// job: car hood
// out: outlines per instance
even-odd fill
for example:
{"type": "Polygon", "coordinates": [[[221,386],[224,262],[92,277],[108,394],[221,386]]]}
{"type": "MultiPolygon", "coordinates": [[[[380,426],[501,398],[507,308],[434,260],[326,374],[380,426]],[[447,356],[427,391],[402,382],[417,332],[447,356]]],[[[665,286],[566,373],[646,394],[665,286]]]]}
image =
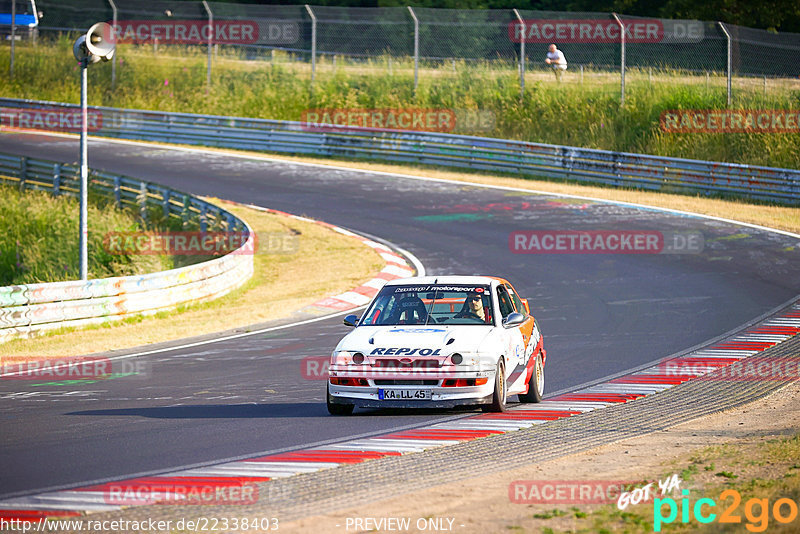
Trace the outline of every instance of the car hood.
{"type": "Polygon", "coordinates": [[[492,330],[492,326],[486,325],[407,325],[395,326],[359,326],[341,340],[336,349],[362,353],[366,356],[402,356],[406,357],[425,356],[444,356],[457,352],[476,352],[492,330]]]}

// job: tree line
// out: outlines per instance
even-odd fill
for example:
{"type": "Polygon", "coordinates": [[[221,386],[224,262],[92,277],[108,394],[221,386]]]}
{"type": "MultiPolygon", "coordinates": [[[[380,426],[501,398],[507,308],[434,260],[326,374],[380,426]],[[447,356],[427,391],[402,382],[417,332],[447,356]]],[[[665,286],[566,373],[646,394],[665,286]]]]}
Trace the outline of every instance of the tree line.
{"type": "Polygon", "coordinates": [[[548,11],[587,12],[613,12],[629,15],[647,17],[717,21],[776,32],[791,32],[800,33],[800,0],[770,0],[763,2],[748,0],[542,0],[318,0],[310,2],[305,0],[223,0],[235,3],[251,3],[284,5],[309,3],[313,5],[363,7],[421,7],[459,9],[518,9],[548,11]]]}

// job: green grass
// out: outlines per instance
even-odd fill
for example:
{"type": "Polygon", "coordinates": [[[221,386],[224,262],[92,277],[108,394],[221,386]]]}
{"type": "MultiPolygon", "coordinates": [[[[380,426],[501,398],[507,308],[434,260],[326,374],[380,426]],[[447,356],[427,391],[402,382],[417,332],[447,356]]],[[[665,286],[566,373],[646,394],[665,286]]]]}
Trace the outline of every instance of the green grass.
{"type": "MultiPolygon", "coordinates": [[[[16,187],[0,186],[0,257],[0,286],[79,279],[79,247],[78,242],[79,208],[77,200],[67,197],[54,197],[49,193],[37,191],[19,192],[16,187]]],[[[128,212],[119,210],[110,205],[98,206],[90,202],[88,208],[88,278],[98,278],[139,274],[172,268],[170,257],[151,255],[111,255],[102,247],[103,237],[107,232],[136,231],[140,229],[134,216],[128,212]]]]}
{"type": "Polygon", "coordinates": [[[568,514],[564,511],[559,509],[553,509],[551,510],[533,514],[532,518],[541,519],[548,519],[556,517],[560,517],[568,514]]]}
{"type": "MultiPolygon", "coordinates": [[[[629,71],[625,107],[620,106],[618,77],[612,74],[586,71],[584,84],[573,70],[560,85],[541,73],[529,73],[524,100],[520,101],[518,75],[507,65],[502,69],[490,63],[472,65],[461,63],[425,68],[421,72],[418,92],[413,92],[413,72],[408,61],[395,60],[390,74],[385,57],[359,63],[320,59],[314,90],[310,90],[309,64],[291,61],[279,53],[274,64],[267,58],[248,60],[227,49],[221,49],[213,64],[212,87],[207,93],[205,48],[162,47],[157,54],[148,46],[119,45],[116,91],[110,91],[110,64],[98,64],[89,69],[89,101],[93,105],[291,120],[300,120],[304,110],[316,108],[424,108],[493,111],[496,117],[495,128],[479,134],[511,139],[710,160],[795,168],[800,167],[800,134],[671,134],[659,130],[661,112],[674,109],[726,109],[724,80],[717,75],[709,85],[704,77],[678,72],[656,71],[651,84],[649,71],[629,71]]],[[[79,102],[79,72],[71,53],[72,40],[63,36],[55,42],[40,42],[36,48],[26,42],[17,46],[14,79],[0,77],[0,96],[79,102]]],[[[772,81],[766,94],[758,84],[736,80],[734,109],[800,109],[800,81],[772,81]]],[[[9,47],[1,47],[0,64],[7,64],[9,47]]]]}

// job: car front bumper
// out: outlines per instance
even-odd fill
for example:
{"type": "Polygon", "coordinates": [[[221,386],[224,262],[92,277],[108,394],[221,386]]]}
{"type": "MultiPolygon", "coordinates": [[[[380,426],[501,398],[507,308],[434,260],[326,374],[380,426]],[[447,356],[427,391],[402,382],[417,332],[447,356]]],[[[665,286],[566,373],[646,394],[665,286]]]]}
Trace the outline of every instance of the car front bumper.
{"type": "Polygon", "coordinates": [[[384,407],[421,408],[445,408],[459,406],[487,404],[491,403],[494,390],[494,371],[423,372],[415,371],[412,381],[427,382],[427,384],[417,383],[396,383],[388,384],[373,376],[350,369],[343,370],[332,366],[330,370],[331,377],[348,379],[352,378],[366,380],[368,385],[359,386],[334,384],[329,381],[328,387],[330,402],[337,404],[351,404],[360,407],[380,408],[384,407]],[[382,399],[381,390],[403,390],[411,392],[422,391],[430,392],[430,399],[382,399]],[[469,380],[481,378],[486,379],[486,384],[467,386],[442,386],[446,380],[469,380]]]}

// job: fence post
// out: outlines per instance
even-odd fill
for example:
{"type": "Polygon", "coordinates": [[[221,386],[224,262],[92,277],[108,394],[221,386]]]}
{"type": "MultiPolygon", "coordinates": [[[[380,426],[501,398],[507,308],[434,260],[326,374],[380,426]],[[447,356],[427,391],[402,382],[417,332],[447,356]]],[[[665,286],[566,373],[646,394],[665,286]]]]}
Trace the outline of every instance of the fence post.
{"type": "Polygon", "coordinates": [[[213,18],[213,14],[206,0],[201,1],[208,16],[208,23],[209,33],[208,37],[207,66],[207,88],[206,93],[210,92],[211,80],[212,58],[212,44],[214,32],[213,18]]]}
{"type": "Polygon", "coordinates": [[[407,6],[413,20],[414,24],[414,92],[416,93],[418,85],[418,77],[419,55],[419,22],[417,17],[411,6],[407,6]]]}
{"type": "MultiPolygon", "coordinates": [[[[117,31],[118,21],[117,14],[118,16],[117,8],[115,4],[114,0],[108,0],[109,3],[112,9],[112,31],[114,35],[114,41],[116,44],[117,36],[117,31]]],[[[112,58],[111,75],[111,86],[112,92],[115,88],[116,80],[116,72],[117,56],[118,48],[117,48],[112,58]]]]}
{"type": "Polygon", "coordinates": [[[11,0],[11,30],[10,39],[11,37],[10,62],[9,69],[10,79],[13,79],[14,75],[15,44],[16,38],[16,0],[11,0]]]}
{"type": "Polygon", "coordinates": [[[524,96],[525,84],[525,49],[526,27],[525,23],[518,10],[514,7],[513,12],[521,26],[522,32],[522,37],[520,40],[520,61],[519,65],[520,83],[520,101],[522,101],[524,96]]]}
{"type": "Polygon", "coordinates": [[[620,27],[621,47],[621,53],[620,57],[621,61],[621,78],[620,99],[621,107],[625,102],[625,64],[626,60],[625,37],[625,30],[624,25],[619,17],[616,13],[612,13],[612,15],[616,20],[620,27]]]}
{"type": "Polygon", "coordinates": [[[53,196],[57,197],[60,196],[61,170],[61,163],[55,163],[53,169],[53,196]]]}
{"type": "Polygon", "coordinates": [[[306,4],[305,6],[306,10],[310,17],[312,22],[312,31],[311,54],[311,85],[312,91],[315,80],[316,60],[317,34],[317,19],[310,5],[306,4]]]}
{"type": "Polygon", "coordinates": [[[718,24],[722,30],[726,37],[727,43],[727,59],[726,63],[727,81],[727,105],[729,109],[732,104],[732,41],[731,36],[724,24],[718,20],[718,24]]]}

